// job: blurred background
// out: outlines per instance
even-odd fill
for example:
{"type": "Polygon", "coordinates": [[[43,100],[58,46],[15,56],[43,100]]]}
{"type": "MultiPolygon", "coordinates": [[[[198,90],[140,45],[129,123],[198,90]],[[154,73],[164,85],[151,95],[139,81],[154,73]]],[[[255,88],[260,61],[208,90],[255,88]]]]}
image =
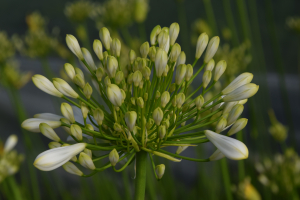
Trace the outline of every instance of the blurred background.
{"type": "MultiPolygon", "coordinates": [[[[54,0],[50,1],[32,0],[0,1],[0,141],[5,142],[9,135],[15,134],[20,138],[15,150],[24,157],[18,157],[19,162],[11,164],[19,169],[10,174],[0,170],[0,199],[132,199],[134,182],[134,170],[132,165],[120,174],[107,170],[89,178],[82,178],[66,173],[62,168],[49,172],[38,171],[32,164],[37,155],[48,148],[49,140],[38,133],[30,133],[20,128],[21,121],[38,113],[60,113],[60,100],[46,94],[35,87],[31,80],[32,74],[42,74],[49,78],[56,77],[67,78],[62,66],[67,62],[80,66],[79,62],[68,49],[65,43],[65,34],[71,34],[77,37],[81,45],[92,51],[92,41],[99,38],[99,30],[105,26],[111,31],[111,35],[121,39],[123,57],[127,57],[129,50],[133,49],[138,52],[140,46],[145,40],[149,41],[150,31],[157,25],[169,27],[171,23],[178,22],[180,26],[180,33],[177,41],[187,56],[187,63],[193,63],[197,38],[204,31],[211,37],[218,35],[221,39],[219,50],[214,58],[216,62],[223,59],[227,61],[227,71],[222,80],[225,86],[243,71],[254,73],[254,82],[261,86],[259,91],[249,102],[242,116],[250,119],[246,129],[236,137],[248,146],[250,154],[248,160],[240,161],[222,160],[209,163],[197,163],[184,160],[179,163],[160,161],[166,165],[166,173],[162,181],[156,182],[149,164],[146,194],[146,199],[299,199],[300,183],[300,125],[299,121],[300,115],[300,15],[299,11],[300,1],[292,0],[287,1],[271,0],[224,0],[220,1],[202,0],[120,0],[90,1],[86,0],[76,1],[54,0]],[[224,169],[229,170],[229,177],[224,173],[224,169]],[[6,178],[1,181],[1,175],[6,178]]],[[[187,149],[182,155],[193,157],[209,157],[214,150],[210,144],[200,147],[187,149]]],[[[221,90],[216,83],[215,91],[221,90]]],[[[197,88],[197,80],[192,85],[197,88]]],[[[59,130],[62,137],[65,131],[59,130]]]]}

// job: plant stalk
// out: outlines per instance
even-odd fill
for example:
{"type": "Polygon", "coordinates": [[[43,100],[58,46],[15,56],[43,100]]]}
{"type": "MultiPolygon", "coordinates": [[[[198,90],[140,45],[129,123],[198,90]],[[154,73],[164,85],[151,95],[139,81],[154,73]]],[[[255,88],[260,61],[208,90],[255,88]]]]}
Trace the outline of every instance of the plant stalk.
{"type": "Polygon", "coordinates": [[[136,153],[136,172],[135,191],[135,200],[144,200],[145,195],[146,179],[146,168],[147,156],[147,152],[143,151],[139,151],[141,152],[136,153]]]}

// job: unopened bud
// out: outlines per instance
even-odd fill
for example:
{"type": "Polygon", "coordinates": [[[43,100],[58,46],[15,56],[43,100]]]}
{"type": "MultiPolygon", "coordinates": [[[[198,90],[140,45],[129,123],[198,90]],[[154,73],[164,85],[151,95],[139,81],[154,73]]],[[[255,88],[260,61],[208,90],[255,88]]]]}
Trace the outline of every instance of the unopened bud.
{"type": "Polygon", "coordinates": [[[195,102],[195,104],[198,110],[200,110],[201,109],[203,104],[204,104],[204,99],[202,95],[198,95],[200,96],[196,97],[195,102]]]}
{"type": "Polygon", "coordinates": [[[140,82],[141,82],[143,77],[141,72],[138,70],[134,72],[133,77],[134,86],[137,87],[139,86],[140,82]]]}
{"type": "Polygon", "coordinates": [[[79,159],[78,160],[81,165],[86,168],[93,170],[96,168],[90,156],[83,152],[81,152],[79,156],[79,159]]]}
{"type": "Polygon", "coordinates": [[[83,80],[82,77],[78,74],[76,75],[75,76],[73,80],[73,82],[81,88],[84,88],[85,84],[84,78],[83,80]]]}
{"type": "Polygon", "coordinates": [[[180,54],[181,50],[181,46],[177,43],[175,43],[172,48],[170,54],[169,61],[173,63],[176,62],[180,54]]]}
{"type": "Polygon", "coordinates": [[[72,52],[79,58],[77,59],[83,60],[84,58],[80,48],[80,46],[77,40],[73,35],[67,34],[66,39],[66,41],[67,45],[72,52]]]}
{"type": "Polygon", "coordinates": [[[158,25],[154,27],[150,35],[150,42],[152,46],[156,44],[157,35],[161,32],[161,28],[160,25],[158,25]]]}
{"type": "Polygon", "coordinates": [[[118,123],[114,123],[113,127],[115,131],[120,132],[122,132],[123,131],[122,126],[118,123]]]}
{"type": "Polygon", "coordinates": [[[93,90],[89,83],[86,83],[83,89],[83,92],[86,98],[89,99],[90,99],[92,94],[93,90]]]}
{"type": "Polygon", "coordinates": [[[122,71],[118,71],[116,74],[115,78],[116,84],[118,84],[119,85],[122,81],[124,78],[124,73],[122,71]]]}
{"type": "Polygon", "coordinates": [[[177,149],[176,154],[180,154],[181,153],[189,147],[187,146],[179,146],[177,149]]]}
{"type": "Polygon", "coordinates": [[[166,67],[163,73],[163,75],[165,78],[168,74],[169,70],[169,66],[167,64],[166,67]]]}
{"type": "Polygon", "coordinates": [[[58,142],[50,142],[48,145],[49,149],[53,149],[56,148],[61,147],[61,144],[58,142]]]}
{"type": "Polygon", "coordinates": [[[92,56],[88,50],[89,49],[84,48],[81,48],[84,58],[86,62],[90,68],[91,70],[95,71],[97,69],[92,57],[92,56]]]}
{"type": "Polygon", "coordinates": [[[179,85],[181,84],[184,79],[186,74],[187,66],[184,64],[182,64],[178,66],[176,70],[175,81],[176,84],[179,85]]]}
{"type": "Polygon", "coordinates": [[[186,60],[186,55],[184,51],[181,51],[178,57],[176,64],[178,66],[182,64],[185,64],[186,60]]]}
{"type": "Polygon", "coordinates": [[[162,48],[158,49],[157,54],[156,52],[155,63],[156,75],[157,77],[161,77],[166,67],[168,61],[168,57],[166,51],[165,52],[162,48]]]}
{"type": "Polygon", "coordinates": [[[101,29],[99,33],[100,38],[103,44],[106,49],[106,50],[110,50],[111,37],[110,36],[109,30],[105,27],[101,28],[101,29]]]}
{"type": "Polygon", "coordinates": [[[218,122],[216,126],[216,128],[215,132],[218,133],[222,132],[225,127],[226,127],[227,123],[227,122],[226,118],[224,118],[222,117],[218,122]]]}
{"type": "Polygon", "coordinates": [[[215,63],[214,59],[212,59],[206,64],[205,69],[205,71],[210,70],[208,71],[213,71],[215,64],[215,63]]]}
{"type": "Polygon", "coordinates": [[[110,78],[114,78],[117,70],[118,68],[118,63],[117,59],[113,56],[108,56],[107,61],[107,73],[110,78]]]}
{"type": "Polygon", "coordinates": [[[185,101],[185,97],[184,93],[179,93],[177,96],[176,103],[178,108],[181,108],[182,106],[185,101]]]}
{"type": "Polygon", "coordinates": [[[173,99],[172,100],[172,106],[175,107],[176,107],[177,103],[177,95],[174,95],[173,99]]]}
{"type": "Polygon", "coordinates": [[[253,78],[253,74],[251,73],[246,72],[241,74],[237,77],[224,89],[222,91],[223,94],[227,94],[242,86],[251,82],[253,78]]]}
{"type": "Polygon", "coordinates": [[[225,71],[227,66],[227,64],[225,60],[222,60],[218,62],[215,68],[214,77],[214,81],[218,81],[219,79],[225,71]]]}
{"type": "Polygon", "coordinates": [[[75,124],[72,124],[70,128],[71,132],[71,136],[72,134],[77,140],[82,141],[82,129],[80,128],[81,127],[75,124]]]}
{"type": "Polygon", "coordinates": [[[248,83],[238,88],[232,92],[228,94],[223,98],[224,102],[237,101],[247,99],[251,97],[256,94],[259,88],[259,86],[255,84],[251,83],[248,83]]]}
{"type": "Polygon", "coordinates": [[[164,125],[160,125],[158,128],[158,135],[160,139],[163,139],[165,137],[166,133],[166,127],[164,125]]]}
{"type": "Polygon", "coordinates": [[[137,113],[134,111],[130,111],[126,113],[125,116],[125,121],[128,128],[131,132],[132,132],[135,126],[137,117],[137,113]]]}
{"type": "Polygon", "coordinates": [[[93,49],[95,53],[99,59],[100,60],[102,61],[103,59],[103,49],[102,44],[100,40],[96,39],[95,41],[94,39],[93,45],[93,49]]]}
{"type": "Polygon", "coordinates": [[[242,113],[244,109],[244,106],[239,104],[235,105],[229,113],[227,120],[228,124],[229,125],[230,125],[236,121],[242,113]]]}
{"type": "Polygon", "coordinates": [[[68,162],[63,165],[62,166],[66,172],[67,171],[69,173],[80,176],[84,175],[83,174],[73,163],[69,162],[68,162]]]}
{"type": "Polygon", "coordinates": [[[144,101],[142,97],[138,97],[140,98],[137,98],[137,104],[140,108],[144,108],[144,101]]]}
{"type": "Polygon", "coordinates": [[[167,52],[169,51],[170,43],[170,39],[169,35],[167,31],[162,30],[158,36],[157,40],[159,44],[159,47],[163,49],[163,50],[167,52]]]}
{"type": "Polygon", "coordinates": [[[185,80],[188,81],[190,80],[193,75],[193,69],[192,65],[188,64],[187,67],[186,73],[185,76],[185,80]]]}
{"type": "Polygon", "coordinates": [[[111,81],[109,77],[107,75],[104,80],[104,84],[107,86],[111,85],[111,81]]]}
{"type": "Polygon", "coordinates": [[[154,46],[150,47],[148,55],[149,55],[151,61],[154,62],[155,61],[156,53],[156,48],[157,47],[154,46]]]}
{"type": "Polygon", "coordinates": [[[66,96],[74,98],[78,98],[79,96],[72,88],[67,82],[62,79],[58,78],[53,78],[53,84],[57,90],[66,96]]]}
{"type": "Polygon", "coordinates": [[[96,121],[98,125],[102,125],[102,123],[104,119],[104,115],[103,111],[99,108],[97,108],[97,109],[93,111],[93,116],[96,121]]]}
{"type": "Polygon", "coordinates": [[[165,107],[168,103],[170,100],[170,93],[167,91],[163,92],[163,94],[161,96],[161,104],[162,108],[166,108],[165,107]]]}
{"type": "Polygon", "coordinates": [[[163,112],[160,107],[157,107],[153,112],[153,118],[157,126],[159,126],[163,118],[163,112]]]}
{"type": "Polygon", "coordinates": [[[149,80],[151,73],[151,71],[149,67],[145,66],[144,68],[143,66],[142,73],[146,80],[149,80]]]}
{"type": "Polygon", "coordinates": [[[122,99],[123,101],[122,94],[120,89],[117,85],[113,84],[111,84],[107,86],[107,90],[106,91],[108,98],[113,105],[117,107],[120,107],[122,104],[122,99]]]}
{"type": "Polygon", "coordinates": [[[203,75],[203,80],[202,78],[203,82],[203,87],[204,89],[207,88],[208,85],[210,81],[212,76],[212,72],[208,70],[209,71],[205,71],[203,75]]]}
{"type": "Polygon", "coordinates": [[[195,58],[198,59],[200,58],[204,51],[207,46],[208,42],[209,39],[207,34],[206,33],[202,33],[198,38],[196,46],[196,49],[195,58]]]}
{"type": "Polygon", "coordinates": [[[40,123],[39,128],[42,134],[48,138],[52,140],[57,142],[61,141],[60,139],[53,129],[46,123],[40,123]]]}
{"type": "Polygon", "coordinates": [[[115,150],[117,149],[113,149],[109,154],[109,159],[112,166],[115,166],[119,160],[119,155],[117,151],[115,150]]]}
{"type": "Polygon", "coordinates": [[[82,102],[81,103],[81,110],[83,118],[86,119],[88,114],[89,110],[86,104],[82,102]]]}
{"type": "Polygon", "coordinates": [[[129,55],[129,59],[131,64],[133,64],[133,63],[136,58],[136,54],[134,50],[130,50],[129,55]]]}
{"type": "Polygon", "coordinates": [[[112,40],[111,47],[111,51],[112,55],[116,57],[120,57],[121,47],[121,43],[119,39],[115,38],[112,40]]]}
{"type": "Polygon", "coordinates": [[[240,118],[242,119],[238,119],[233,125],[228,132],[227,135],[230,136],[240,131],[245,128],[246,124],[247,126],[248,119],[244,118],[240,118]]]}
{"type": "Polygon", "coordinates": [[[150,43],[146,42],[142,44],[140,48],[140,51],[142,58],[146,58],[149,52],[149,47],[150,49],[149,44],[150,43]]]}
{"type": "Polygon", "coordinates": [[[169,29],[170,45],[174,45],[175,42],[179,34],[180,28],[178,23],[172,23],[169,29]]]}
{"type": "Polygon", "coordinates": [[[159,179],[161,179],[163,177],[165,170],[165,165],[163,164],[159,164],[161,165],[157,165],[155,168],[155,171],[158,178],[159,179]]]}
{"type": "Polygon", "coordinates": [[[216,52],[219,46],[220,38],[217,36],[216,36],[212,38],[209,42],[206,52],[204,59],[205,64],[206,63],[210,61],[212,59],[216,52]]]}
{"type": "Polygon", "coordinates": [[[67,62],[64,66],[65,71],[68,76],[72,81],[75,76],[76,75],[74,67],[70,64],[68,63],[67,62]]]}
{"type": "Polygon", "coordinates": [[[170,93],[174,92],[176,89],[176,84],[174,83],[172,83],[170,87],[170,93]]]}
{"type": "Polygon", "coordinates": [[[67,103],[62,103],[61,106],[61,111],[63,116],[68,119],[71,123],[75,123],[75,120],[72,107],[67,103]]]}
{"type": "Polygon", "coordinates": [[[92,131],[94,131],[94,129],[92,125],[91,124],[87,124],[86,127],[88,129],[92,131]]]}

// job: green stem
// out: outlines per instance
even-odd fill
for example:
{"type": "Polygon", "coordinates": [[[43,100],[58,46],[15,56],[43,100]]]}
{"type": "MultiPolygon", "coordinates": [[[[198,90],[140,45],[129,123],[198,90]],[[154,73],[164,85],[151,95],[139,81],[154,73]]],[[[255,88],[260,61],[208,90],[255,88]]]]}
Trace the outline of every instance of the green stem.
{"type": "Polygon", "coordinates": [[[136,153],[136,172],[135,191],[135,200],[144,200],[145,196],[146,178],[146,172],[147,152],[143,151],[139,151],[141,152],[136,153]]]}
{"type": "Polygon", "coordinates": [[[230,0],[223,0],[223,5],[225,13],[225,15],[227,23],[229,26],[233,34],[233,42],[235,46],[238,46],[239,42],[239,40],[237,30],[235,26],[234,20],[233,13],[231,9],[230,0]]]}
{"type": "Polygon", "coordinates": [[[203,0],[204,5],[207,16],[209,23],[211,26],[213,30],[213,34],[215,35],[219,35],[218,32],[218,30],[216,22],[214,15],[213,9],[211,4],[211,0],[203,0]]]}
{"type": "Polygon", "coordinates": [[[229,171],[227,163],[227,161],[224,157],[221,161],[221,166],[223,178],[224,183],[225,187],[226,198],[227,200],[231,200],[233,199],[231,191],[231,185],[230,180],[229,171]]]}
{"type": "MultiPolygon", "coordinates": [[[[239,160],[238,163],[238,169],[239,181],[242,182],[244,180],[245,176],[245,171],[244,160],[239,160]]],[[[238,132],[236,137],[239,141],[243,141],[243,131],[239,131],[241,132],[238,132]]]]}

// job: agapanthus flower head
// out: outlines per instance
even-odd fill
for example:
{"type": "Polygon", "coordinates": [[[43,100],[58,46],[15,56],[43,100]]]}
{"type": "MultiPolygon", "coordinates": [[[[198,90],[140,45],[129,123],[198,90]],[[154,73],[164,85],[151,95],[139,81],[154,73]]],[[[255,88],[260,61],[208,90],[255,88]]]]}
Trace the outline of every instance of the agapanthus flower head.
{"type": "MultiPolygon", "coordinates": [[[[215,85],[226,69],[226,61],[216,60],[216,67],[213,57],[218,48],[220,40],[217,36],[209,39],[207,34],[201,34],[195,60],[193,64],[186,63],[186,56],[176,41],[180,30],[178,23],[174,23],[169,27],[156,26],[150,36],[150,42],[143,43],[140,48],[141,57],[132,50],[129,53],[127,66],[119,62],[121,46],[116,38],[112,38],[108,29],[104,27],[100,30],[100,40],[95,40],[93,48],[95,55],[83,56],[78,52],[82,49],[77,41],[75,46],[69,45],[70,50],[79,58],[88,70],[96,90],[91,87],[81,70],[69,64],[65,65],[66,73],[76,86],[76,91],[66,82],[62,79],[54,78],[52,82],[39,75],[35,84],[43,91],[66,100],[61,106],[62,117],[52,116],[44,118],[40,115],[35,118],[24,121],[22,126],[26,129],[38,133],[42,127],[42,133],[56,142],[51,142],[51,149],[38,156],[35,165],[42,170],[52,170],[61,166],[68,172],[81,176],[87,176],[71,162],[78,161],[77,155],[79,154],[79,163],[84,167],[92,170],[91,175],[110,167],[118,172],[123,170],[142,154],[162,157],[175,162],[179,162],[183,159],[200,162],[207,162],[225,157],[236,160],[248,158],[248,150],[245,144],[228,136],[233,134],[245,127],[248,119],[238,119],[243,111],[245,100],[257,92],[258,86],[250,82],[254,76],[250,73],[244,73],[218,94],[207,99],[202,97],[215,85]],[[217,147],[217,151],[208,159],[198,159],[186,157],[180,155],[185,149],[205,142],[211,142],[217,147]],[[53,129],[63,126],[75,144],[70,144],[59,139],[53,129]],[[187,91],[194,80],[197,80],[198,88],[191,93],[187,91]],[[102,167],[97,165],[97,160],[108,158],[110,162],[102,167]],[[162,148],[170,146],[178,147],[176,153],[172,153],[162,148]],[[108,151],[105,155],[98,157],[94,155],[92,151],[108,151]],[[206,58],[202,66],[196,66],[197,62],[202,55],[206,58]],[[98,58],[103,66],[94,65],[93,56],[98,58]],[[105,104],[100,104],[95,96],[99,94],[105,104]],[[125,164],[119,169],[119,162],[126,158],[125,164]],[[232,126],[227,136],[224,131],[232,126]],[[199,73],[204,70],[203,76],[199,73]]],[[[153,162],[156,179],[161,179],[166,167],[162,164],[156,166],[153,162]]]]}

